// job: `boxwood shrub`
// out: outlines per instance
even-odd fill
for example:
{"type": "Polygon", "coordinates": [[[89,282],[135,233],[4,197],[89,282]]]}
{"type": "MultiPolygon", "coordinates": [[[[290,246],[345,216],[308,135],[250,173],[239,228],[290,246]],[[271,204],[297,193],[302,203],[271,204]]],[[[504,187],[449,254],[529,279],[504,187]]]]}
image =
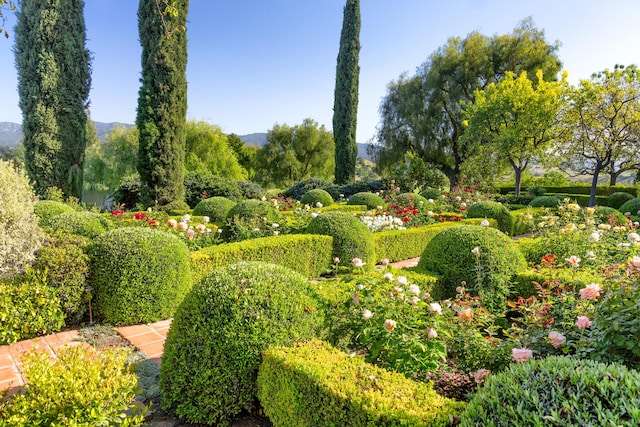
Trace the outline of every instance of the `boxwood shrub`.
{"type": "Polygon", "coordinates": [[[316,207],[319,202],[323,206],[328,206],[332,205],[334,201],[332,196],[326,191],[322,189],[314,189],[307,192],[302,196],[301,201],[302,204],[309,205],[312,207],[316,207]]]}
{"type": "Polygon", "coordinates": [[[461,426],[467,427],[478,426],[640,426],[640,392],[637,385],[640,384],[640,373],[616,364],[608,364],[564,357],[553,356],[539,360],[530,360],[524,363],[513,364],[504,372],[490,375],[469,403],[461,418],[461,426]]]}
{"type": "Polygon", "coordinates": [[[224,228],[222,236],[227,241],[234,242],[259,237],[264,237],[273,234],[273,224],[277,224],[281,226],[284,224],[282,215],[279,210],[270,203],[260,200],[250,199],[239,202],[228,211],[226,220],[227,224],[224,228]]]}
{"type": "Polygon", "coordinates": [[[361,192],[355,194],[348,199],[347,204],[350,205],[366,205],[367,209],[375,209],[379,206],[386,206],[386,203],[383,198],[373,193],[367,192],[361,192]]]}
{"type": "Polygon", "coordinates": [[[330,236],[304,234],[306,235],[291,235],[273,236],[211,246],[191,253],[190,258],[194,284],[215,269],[243,261],[261,261],[286,266],[309,278],[315,278],[329,270],[332,264],[333,240],[330,236]]]}
{"type": "Polygon", "coordinates": [[[639,215],[637,211],[640,211],[640,198],[634,198],[627,201],[620,206],[618,210],[622,213],[625,214],[625,213],[630,211],[631,215],[635,216],[639,215]]]}
{"type": "Polygon", "coordinates": [[[411,206],[417,209],[428,203],[428,199],[424,197],[419,194],[413,193],[404,193],[397,195],[394,199],[392,204],[394,204],[401,208],[405,208],[411,206]]]}
{"type": "Polygon", "coordinates": [[[263,351],[272,346],[287,345],[313,338],[323,323],[322,311],[307,278],[285,267],[257,262],[248,262],[231,265],[214,271],[199,282],[186,297],[176,313],[165,343],[160,374],[161,404],[164,409],[190,422],[223,425],[229,425],[230,419],[244,410],[253,409],[256,402],[256,378],[263,351]]]}
{"type": "Polygon", "coordinates": [[[573,284],[574,288],[578,289],[583,287],[590,283],[603,283],[605,279],[600,275],[592,271],[585,270],[555,269],[537,268],[539,269],[528,269],[518,272],[516,276],[512,279],[511,297],[515,299],[518,295],[526,298],[539,294],[535,283],[542,284],[551,280],[556,280],[564,284],[573,284]]]}
{"type": "Polygon", "coordinates": [[[522,238],[514,241],[524,256],[527,262],[535,265],[539,264],[544,256],[550,254],[555,254],[560,262],[572,255],[582,255],[588,251],[588,237],[590,232],[583,230],[578,230],[570,233],[551,233],[533,238],[522,238]]]}
{"type": "Polygon", "coordinates": [[[331,194],[334,193],[339,193],[338,186],[329,181],[314,177],[304,179],[295,183],[283,193],[283,197],[292,197],[297,200],[301,200],[304,194],[313,189],[323,189],[331,194]]]}
{"type": "Polygon", "coordinates": [[[333,236],[333,257],[339,258],[339,264],[343,266],[350,266],[353,259],[357,257],[363,261],[365,270],[371,270],[375,265],[376,259],[373,233],[369,230],[365,224],[355,217],[344,212],[334,211],[329,212],[323,212],[316,217],[312,219],[307,228],[306,234],[316,234],[333,236]]]}
{"type": "Polygon", "coordinates": [[[615,192],[607,197],[607,206],[613,208],[617,209],[621,207],[624,203],[634,198],[635,197],[627,192],[615,192]]]}
{"type": "Polygon", "coordinates": [[[315,340],[291,347],[275,347],[266,351],[258,374],[258,396],[265,413],[274,425],[280,427],[349,426],[450,426],[450,420],[456,417],[464,408],[464,404],[438,395],[430,384],[413,381],[402,375],[365,363],[363,358],[350,356],[321,341],[315,340]]]}
{"type": "Polygon", "coordinates": [[[426,199],[431,199],[435,200],[439,199],[442,194],[442,191],[438,189],[434,188],[427,188],[421,192],[420,191],[420,195],[426,199]]]}
{"type": "Polygon", "coordinates": [[[185,243],[175,236],[155,229],[134,227],[126,227],[107,232],[98,237],[87,249],[91,259],[91,271],[90,282],[93,287],[93,306],[96,319],[114,325],[130,325],[158,321],[172,317],[176,309],[192,285],[189,269],[189,251],[185,243]]]}
{"type": "Polygon", "coordinates": [[[493,228],[471,225],[463,225],[446,229],[437,234],[430,240],[422,254],[417,269],[433,272],[441,276],[433,291],[434,298],[441,299],[454,297],[456,293],[455,289],[462,281],[466,281],[468,288],[484,298],[483,304],[492,311],[502,310],[508,294],[508,282],[517,273],[526,268],[526,261],[513,240],[501,232],[493,228]],[[478,258],[472,251],[476,246],[479,250],[478,258]],[[479,273],[482,279],[481,284],[476,280],[479,273]],[[480,274],[477,270],[479,266],[481,270],[480,274]]]}
{"type": "Polygon", "coordinates": [[[469,206],[466,213],[468,218],[491,218],[496,219],[499,230],[508,235],[512,235],[513,233],[515,221],[509,210],[505,206],[500,203],[492,201],[483,201],[474,203],[469,206]]]}
{"type": "Polygon", "coordinates": [[[529,206],[534,207],[549,207],[551,208],[560,206],[561,201],[560,197],[555,196],[540,196],[535,198],[529,202],[529,206]]]}
{"type": "Polygon", "coordinates": [[[43,221],[43,225],[52,229],[52,230],[86,237],[93,239],[112,228],[112,223],[106,218],[98,213],[85,211],[78,212],[74,211],[60,214],[52,217],[46,221],[43,221]]]}
{"type": "Polygon", "coordinates": [[[74,208],[62,202],[51,200],[41,200],[36,202],[34,206],[34,211],[40,220],[39,223],[42,224],[49,220],[51,218],[59,214],[69,212],[73,212],[76,210],[74,208]]]}
{"type": "Polygon", "coordinates": [[[612,207],[600,206],[595,207],[595,214],[601,223],[607,224],[613,221],[614,225],[622,225],[627,224],[628,220],[624,214],[618,210],[612,207]]]}
{"type": "Polygon", "coordinates": [[[193,210],[193,215],[200,216],[208,216],[212,222],[220,223],[225,221],[229,212],[237,203],[225,197],[219,196],[214,196],[200,201],[193,210]]]}

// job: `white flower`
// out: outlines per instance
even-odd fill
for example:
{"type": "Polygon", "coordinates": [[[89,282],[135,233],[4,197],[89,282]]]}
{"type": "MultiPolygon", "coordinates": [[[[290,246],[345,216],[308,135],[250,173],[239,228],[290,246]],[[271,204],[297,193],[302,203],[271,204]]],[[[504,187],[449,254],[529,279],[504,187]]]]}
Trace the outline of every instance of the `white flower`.
{"type": "Polygon", "coordinates": [[[364,320],[369,320],[373,317],[373,313],[369,310],[365,309],[362,313],[362,316],[364,320]]]}
{"type": "Polygon", "coordinates": [[[340,258],[338,257],[334,257],[334,261],[336,264],[340,263],[340,258]]]}
{"type": "Polygon", "coordinates": [[[383,326],[385,330],[392,333],[396,326],[396,322],[393,320],[389,319],[385,320],[385,321],[383,326]]]}
{"type": "Polygon", "coordinates": [[[379,205],[380,206],[376,206],[376,210],[383,210],[383,207],[379,205]]]}
{"type": "Polygon", "coordinates": [[[594,243],[599,241],[600,237],[600,235],[598,232],[594,232],[588,237],[588,241],[591,243],[594,243]]]}
{"type": "Polygon", "coordinates": [[[587,253],[586,251],[585,257],[590,260],[595,260],[596,256],[594,252],[592,251],[588,251],[587,253]]]}
{"type": "Polygon", "coordinates": [[[312,212],[311,215],[312,218],[316,218],[318,215],[318,213],[316,212],[312,212]]]}
{"type": "Polygon", "coordinates": [[[279,224],[278,223],[274,223],[270,226],[275,229],[279,227],[279,224]]]}
{"type": "Polygon", "coordinates": [[[431,217],[435,215],[434,214],[432,211],[428,211],[427,214],[430,218],[431,217]]]}
{"type": "Polygon", "coordinates": [[[317,202],[316,205],[317,208],[322,208],[323,206],[324,205],[320,202],[317,202]]]}
{"type": "Polygon", "coordinates": [[[408,283],[408,281],[406,277],[404,276],[398,276],[397,280],[396,278],[396,283],[401,286],[406,286],[408,283]]]}
{"type": "Polygon", "coordinates": [[[428,199],[428,203],[433,204],[434,203],[434,199],[430,199],[432,198],[428,199]]]}
{"type": "Polygon", "coordinates": [[[180,221],[183,222],[187,223],[188,222],[191,220],[191,216],[189,214],[185,214],[181,219],[180,221]]]}
{"type": "Polygon", "coordinates": [[[260,232],[260,229],[256,227],[256,228],[253,229],[253,232],[256,233],[260,232]]]}
{"type": "Polygon", "coordinates": [[[409,292],[417,296],[418,295],[420,294],[420,289],[418,285],[412,284],[411,284],[408,289],[408,293],[409,292]]]}
{"type": "Polygon", "coordinates": [[[604,230],[609,230],[611,229],[611,225],[609,224],[600,224],[599,223],[598,228],[604,230]]]}
{"type": "Polygon", "coordinates": [[[631,243],[625,242],[621,242],[623,243],[619,243],[618,242],[617,247],[620,247],[627,248],[631,246],[631,243]]]}
{"type": "Polygon", "coordinates": [[[480,226],[487,227],[491,224],[490,223],[489,221],[485,219],[480,222],[480,226]]]}
{"type": "Polygon", "coordinates": [[[434,339],[434,338],[438,337],[437,331],[435,329],[429,328],[427,330],[427,334],[428,338],[434,339]]]}
{"type": "Polygon", "coordinates": [[[636,243],[640,242],[640,235],[637,233],[633,232],[628,235],[628,240],[632,243],[636,243]]]}
{"type": "Polygon", "coordinates": [[[392,273],[388,272],[382,276],[383,280],[393,281],[393,277],[392,273]]]}
{"type": "Polygon", "coordinates": [[[389,263],[389,259],[387,258],[385,258],[381,260],[382,265],[387,266],[389,263]]]}
{"type": "Polygon", "coordinates": [[[579,267],[579,264],[581,261],[580,257],[574,256],[576,255],[571,255],[570,257],[565,259],[571,266],[575,268],[579,267]]]}
{"type": "Polygon", "coordinates": [[[359,258],[358,259],[357,257],[353,259],[352,262],[354,266],[354,267],[359,268],[363,267],[365,263],[359,258]]]}
{"type": "Polygon", "coordinates": [[[210,222],[210,218],[207,216],[203,216],[203,223],[207,224],[208,223],[210,222]]]}
{"type": "Polygon", "coordinates": [[[477,246],[475,247],[470,251],[477,256],[480,254],[480,248],[477,246]]]}
{"type": "Polygon", "coordinates": [[[278,230],[274,230],[273,233],[274,236],[278,236],[279,235],[279,231],[278,230]]]}
{"type": "Polygon", "coordinates": [[[429,308],[431,312],[441,315],[442,313],[442,308],[440,304],[436,302],[429,304],[429,308]]]}

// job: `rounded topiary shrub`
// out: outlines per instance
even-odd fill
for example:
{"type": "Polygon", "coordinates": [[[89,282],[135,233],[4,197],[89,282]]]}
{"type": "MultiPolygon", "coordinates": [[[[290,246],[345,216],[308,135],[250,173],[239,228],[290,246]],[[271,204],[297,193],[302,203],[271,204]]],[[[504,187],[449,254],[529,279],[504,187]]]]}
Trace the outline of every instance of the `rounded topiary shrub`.
{"type": "Polygon", "coordinates": [[[39,223],[41,224],[45,223],[51,218],[57,215],[64,213],[70,212],[74,212],[76,210],[74,208],[62,202],[51,200],[41,200],[36,203],[34,207],[34,211],[40,220],[39,223]]]}
{"type": "Polygon", "coordinates": [[[191,209],[189,205],[184,201],[180,200],[176,200],[178,201],[173,201],[166,204],[161,207],[161,210],[165,212],[178,211],[182,211],[189,210],[191,209]]]}
{"type": "Polygon", "coordinates": [[[428,199],[424,197],[419,194],[413,193],[403,193],[396,196],[393,203],[400,208],[405,208],[411,206],[417,209],[421,208],[424,205],[428,203],[428,199]]]}
{"type": "Polygon", "coordinates": [[[534,198],[529,204],[529,206],[534,207],[548,207],[553,208],[559,206],[561,202],[560,198],[556,196],[540,196],[534,198]]]}
{"type": "Polygon", "coordinates": [[[438,189],[434,188],[427,188],[421,192],[420,193],[421,196],[428,200],[429,199],[437,200],[442,195],[442,191],[438,189]]]}
{"type": "Polygon", "coordinates": [[[295,183],[289,188],[283,192],[283,197],[292,197],[297,200],[301,200],[302,196],[309,191],[313,189],[320,189],[329,190],[330,194],[334,192],[338,193],[337,186],[330,181],[314,177],[304,179],[295,183]]]}
{"type": "Polygon", "coordinates": [[[622,225],[627,224],[628,220],[624,214],[618,210],[612,207],[598,206],[595,209],[595,216],[599,219],[600,223],[604,223],[605,224],[609,223],[613,223],[613,225],[622,225]]]}
{"type": "Polygon", "coordinates": [[[615,192],[607,197],[607,206],[613,208],[617,209],[621,207],[624,203],[634,198],[630,193],[624,192],[615,192]]]}
{"type": "Polygon", "coordinates": [[[237,203],[227,198],[219,196],[212,197],[202,200],[196,205],[193,211],[193,215],[200,216],[208,216],[212,222],[223,222],[226,218],[229,212],[237,203]]]}
{"type": "Polygon", "coordinates": [[[274,230],[278,231],[284,225],[282,215],[279,210],[270,203],[259,200],[251,199],[239,202],[228,211],[226,219],[227,224],[223,230],[223,238],[228,241],[232,242],[245,240],[251,238],[271,236],[274,230]],[[274,229],[274,224],[278,224],[278,228],[274,229]]]}
{"type": "Polygon", "coordinates": [[[322,189],[313,189],[304,194],[301,199],[301,203],[306,205],[307,204],[313,207],[317,207],[319,202],[323,206],[327,206],[332,205],[334,201],[331,195],[326,191],[322,189]]]}
{"type": "Polygon", "coordinates": [[[440,276],[432,292],[435,299],[451,298],[456,295],[456,287],[460,286],[463,280],[467,283],[466,288],[485,298],[484,305],[496,312],[502,309],[501,305],[509,293],[508,282],[517,272],[526,268],[526,261],[512,239],[498,230],[492,228],[472,225],[462,225],[442,230],[429,241],[422,254],[417,269],[436,273],[440,276]]]}
{"type": "Polygon", "coordinates": [[[496,219],[499,230],[506,234],[511,235],[513,231],[515,221],[509,210],[505,206],[500,203],[492,201],[482,201],[477,203],[471,204],[468,208],[466,213],[468,218],[491,218],[496,219]]]}
{"type": "Polygon", "coordinates": [[[42,223],[44,226],[49,227],[55,231],[87,237],[93,239],[113,227],[110,221],[98,213],[85,211],[79,212],[73,212],[68,212],[57,215],[42,223]]]}
{"type": "Polygon", "coordinates": [[[461,426],[469,427],[474,426],[629,426],[640,426],[640,394],[637,386],[640,382],[640,373],[616,364],[607,364],[584,360],[557,356],[553,356],[539,360],[530,360],[524,363],[512,364],[506,371],[488,376],[485,383],[472,398],[461,418],[461,426]]]}
{"type": "Polygon", "coordinates": [[[355,194],[348,199],[347,204],[350,205],[366,205],[368,209],[375,209],[379,206],[385,206],[386,202],[379,196],[375,194],[368,192],[361,192],[355,194]]]}
{"type": "Polygon", "coordinates": [[[12,163],[0,160],[0,201],[0,278],[10,278],[22,272],[35,258],[35,254],[41,246],[44,235],[42,231],[38,226],[38,218],[34,212],[35,196],[25,172],[14,168],[12,163]]]}
{"type": "Polygon", "coordinates": [[[127,227],[113,230],[100,235],[88,249],[91,260],[91,283],[93,287],[93,305],[96,319],[114,325],[128,325],[158,321],[172,317],[176,309],[191,286],[189,267],[189,251],[185,243],[175,236],[152,228],[127,227]]]}
{"type": "Polygon", "coordinates": [[[635,216],[639,216],[638,211],[640,211],[640,198],[632,198],[621,205],[618,210],[622,213],[624,214],[628,212],[632,215],[635,216]]]}
{"type": "Polygon", "coordinates": [[[342,266],[352,266],[352,259],[359,258],[365,263],[364,267],[367,271],[373,268],[376,260],[375,255],[375,247],[373,235],[366,225],[355,217],[347,213],[338,211],[325,212],[312,219],[306,230],[306,234],[313,234],[328,235],[333,237],[333,256],[339,258],[339,264],[342,266]]]}
{"type": "Polygon", "coordinates": [[[324,321],[310,284],[302,275],[282,266],[256,262],[244,262],[216,270],[199,282],[187,296],[176,313],[165,343],[160,374],[161,404],[164,409],[191,422],[221,425],[228,425],[231,418],[244,410],[250,410],[255,406],[257,388],[256,379],[263,351],[273,346],[287,346],[299,341],[306,341],[315,336],[324,321]]]}

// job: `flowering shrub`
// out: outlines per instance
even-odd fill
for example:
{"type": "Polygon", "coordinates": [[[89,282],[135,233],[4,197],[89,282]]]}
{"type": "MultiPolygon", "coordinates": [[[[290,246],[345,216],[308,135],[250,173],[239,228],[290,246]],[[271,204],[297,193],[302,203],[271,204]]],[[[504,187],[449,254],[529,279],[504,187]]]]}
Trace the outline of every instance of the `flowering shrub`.
{"type": "Polygon", "coordinates": [[[307,204],[311,206],[318,207],[327,206],[332,205],[334,201],[331,195],[326,191],[322,189],[314,189],[307,192],[302,196],[301,201],[302,204],[307,204]]]}
{"type": "Polygon", "coordinates": [[[271,203],[259,200],[244,200],[235,205],[227,214],[227,223],[223,230],[222,235],[223,239],[230,242],[234,242],[254,238],[281,234],[285,234],[288,232],[286,224],[283,220],[281,212],[271,203]]]}
{"type": "Polygon", "coordinates": [[[406,229],[405,223],[401,218],[388,215],[384,213],[380,214],[376,211],[372,212],[367,212],[367,214],[360,216],[359,219],[373,232],[392,230],[402,230],[406,229]]]}

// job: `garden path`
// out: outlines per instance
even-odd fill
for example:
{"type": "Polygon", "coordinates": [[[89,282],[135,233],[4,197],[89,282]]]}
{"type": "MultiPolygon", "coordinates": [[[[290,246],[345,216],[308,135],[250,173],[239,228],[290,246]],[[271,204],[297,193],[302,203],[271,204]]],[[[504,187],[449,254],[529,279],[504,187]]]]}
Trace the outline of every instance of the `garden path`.
{"type": "MultiPolygon", "coordinates": [[[[0,392],[4,390],[14,392],[26,384],[23,375],[22,356],[28,351],[34,349],[46,352],[55,357],[56,351],[63,347],[81,345],[91,347],[88,343],[81,341],[79,332],[75,329],[55,334],[22,341],[9,345],[0,345],[0,392]]],[[[120,335],[151,359],[159,363],[163,352],[163,348],[167,333],[170,327],[172,319],[168,319],[157,322],[116,328],[120,335]]],[[[389,264],[395,268],[403,268],[416,266],[420,258],[415,258],[389,264]]]]}

